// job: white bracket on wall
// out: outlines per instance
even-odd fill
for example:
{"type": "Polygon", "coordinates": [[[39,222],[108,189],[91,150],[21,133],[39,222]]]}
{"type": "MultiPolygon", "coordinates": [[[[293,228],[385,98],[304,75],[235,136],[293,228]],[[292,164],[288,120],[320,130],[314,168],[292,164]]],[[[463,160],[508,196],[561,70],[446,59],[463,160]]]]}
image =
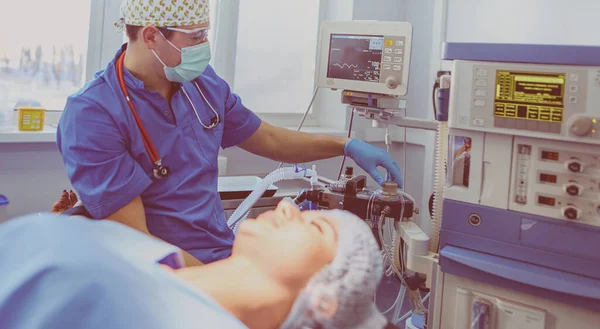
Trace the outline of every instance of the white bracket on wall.
{"type": "Polygon", "coordinates": [[[393,125],[404,128],[411,128],[424,130],[437,131],[438,127],[438,121],[403,116],[399,115],[403,110],[390,110],[365,107],[354,107],[358,114],[366,119],[373,120],[373,126],[376,127],[381,124],[393,125]]]}

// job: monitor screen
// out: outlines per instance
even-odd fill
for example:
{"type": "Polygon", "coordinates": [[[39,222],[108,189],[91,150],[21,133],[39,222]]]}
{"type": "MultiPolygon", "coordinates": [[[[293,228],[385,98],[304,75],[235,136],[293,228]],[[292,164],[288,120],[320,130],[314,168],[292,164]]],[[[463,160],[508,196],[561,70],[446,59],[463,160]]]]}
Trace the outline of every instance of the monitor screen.
{"type": "Polygon", "coordinates": [[[564,103],[564,97],[566,82],[566,74],[560,73],[522,72],[497,70],[496,80],[495,106],[494,113],[496,117],[543,122],[562,123],[563,119],[564,103]]]}
{"type": "Polygon", "coordinates": [[[331,34],[327,75],[328,78],[380,83],[382,53],[384,41],[384,36],[365,35],[331,34]]]}

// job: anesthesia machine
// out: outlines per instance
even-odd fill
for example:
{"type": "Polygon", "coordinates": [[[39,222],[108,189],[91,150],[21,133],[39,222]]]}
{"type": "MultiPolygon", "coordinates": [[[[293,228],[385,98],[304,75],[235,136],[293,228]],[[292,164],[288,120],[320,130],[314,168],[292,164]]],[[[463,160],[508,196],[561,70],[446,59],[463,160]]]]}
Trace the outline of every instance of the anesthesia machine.
{"type": "Polygon", "coordinates": [[[441,271],[436,274],[435,304],[430,315],[430,327],[462,329],[479,328],[519,328],[544,329],[597,328],[600,319],[600,176],[600,47],[571,46],[449,43],[445,45],[443,59],[453,61],[450,85],[447,156],[447,178],[443,192],[439,262],[441,271]]]}

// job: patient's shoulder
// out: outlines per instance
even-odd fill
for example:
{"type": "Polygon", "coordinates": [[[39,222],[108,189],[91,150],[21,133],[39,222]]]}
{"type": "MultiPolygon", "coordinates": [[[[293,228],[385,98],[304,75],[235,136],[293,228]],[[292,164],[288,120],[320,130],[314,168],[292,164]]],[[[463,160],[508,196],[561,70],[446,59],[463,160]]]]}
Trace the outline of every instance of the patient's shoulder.
{"type": "MultiPolygon", "coordinates": [[[[47,254],[47,261],[57,261],[66,257],[74,263],[87,263],[91,261],[95,262],[88,265],[95,266],[100,256],[111,257],[132,263],[142,263],[153,264],[173,254],[179,254],[179,248],[153,238],[136,230],[116,222],[108,220],[94,220],[81,217],[71,217],[63,215],[45,214],[36,214],[12,219],[0,225],[0,250],[14,250],[13,257],[17,256],[26,259],[33,257],[42,252],[47,254]]],[[[5,255],[0,254],[0,265],[4,260],[5,255]]]]}
{"type": "MultiPolygon", "coordinates": [[[[155,272],[160,266],[150,263],[137,263],[123,256],[119,248],[109,248],[112,239],[105,228],[119,227],[109,222],[102,223],[80,218],[44,214],[17,218],[0,225],[0,250],[11,250],[0,254],[0,314],[8,314],[2,309],[8,307],[12,310],[6,323],[20,323],[33,316],[36,323],[58,325],[62,328],[140,328],[159,329],[166,328],[151,314],[160,314],[160,297],[153,294],[159,294],[155,272]],[[55,312],[45,312],[50,306],[55,312]]],[[[137,237],[136,232],[118,229],[130,237],[137,237]]]]}
{"type": "Polygon", "coordinates": [[[9,250],[0,254],[0,312],[3,316],[2,322],[13,324],[15,328],[27,327],[27,323],[39,323],[41,327],[90,329],[95,328],[128,329],[133,328],[156,329],[179,328],[197,328],[198,321],[203,321],[203,327],[212,328],[247,329],[243,324],[212,300],[157,264],[152,260],[173,250],[170,245],[157,242],[152,238],[117,223],[56,215],[44,214],[14,219],[0,225],[0,250],[9,250]]]}

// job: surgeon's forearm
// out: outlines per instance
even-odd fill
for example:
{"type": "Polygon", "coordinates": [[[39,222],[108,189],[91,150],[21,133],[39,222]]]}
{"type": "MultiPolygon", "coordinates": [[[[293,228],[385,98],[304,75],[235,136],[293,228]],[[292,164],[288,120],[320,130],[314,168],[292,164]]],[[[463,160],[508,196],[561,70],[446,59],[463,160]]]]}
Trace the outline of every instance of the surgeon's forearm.
{"type": "Polygon", "coordinates": [[[344,148],[349,139],[320,134],[312,134],[288,130],[282,134],[285,137],[277,139],[279,143],[276,148],[275,160],[287,163],[305,163],[344,155],[344,148]]]}
{"type": "Polygon", "coordinates": [[[344,155],[344,147],[349,139],[319,134],[312,134],[300,132],[273,126],[263,122],[257,132],[247,140],[243,142],[240,146],[244,149],[252,153],[278,161],[282,161],[288,163],[304,163],[344,155]]]}

